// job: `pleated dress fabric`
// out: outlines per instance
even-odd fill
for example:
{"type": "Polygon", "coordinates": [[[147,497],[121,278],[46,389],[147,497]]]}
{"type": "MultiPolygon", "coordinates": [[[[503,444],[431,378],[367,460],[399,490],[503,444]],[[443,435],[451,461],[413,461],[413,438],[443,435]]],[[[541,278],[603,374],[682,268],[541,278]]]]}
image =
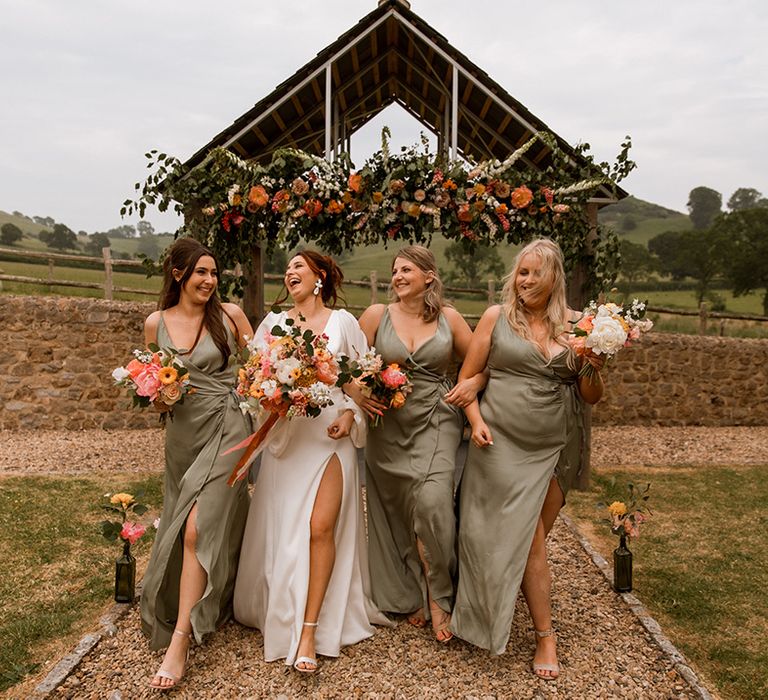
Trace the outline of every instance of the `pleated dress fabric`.
{"type": "Polygon", "coordinates": [[[494,444],[480,448],[470,444],[460,490],[459,569],[457,596],[451,626],[457,636],[494,654],[504,653],[509,636],[516,601],[537,522],[550,481],[556,475],[567,485],[577,471],[581,401],[576,388],[577,372],[568,366],[568,349],[547,361],[535,346],[515,333],[502,310],[493,331],[488,364],[490,376],[480,407],[483,418],[490,430],[494,444]]]}
{"type": "MultiPolygon", "coordinates": [[[[326,656],[338,657],[341,647],[361,641],[375,633],[371,623],[390,625],[390,621],[371,603],[365,536],[365,528],[356,448],[364,445],[366,430],[365,418],[359,408],[337,387],[332,392],[334,403],[315,418],[296,418],[278,421],[271,431],[255,484],[244,537],[234,596],[235,619],[245,625],[260,629],[263,635],[265,661],[284,659],[286,664],[294,664],[304,619],[309,579],[310,521],[318,489],[329,460],[336,454],[341,465],[343,491],[340,509],[334,532],[336,557],[316,627],[316,653],[326,656]],[[355,412],[355,422],[349,437],[333,440],[327,434],[327,427],[349,407],[355,412]]],[[[355,318],[345,310],[333,310],[325,329],[329,351],[354,358],[367,351],[367,342],[355,318]]],[[[254,335],[259,339],[276,325],[285,327],[286,313],[269,313],[254,335]]]]}
{"type": "MultiPolygon", "coordinates": [[[[192,629],[197,642],[231,616],[231,604],[241,540],[247,514],[249,500],[245,483],[241,482],[232,488],[225,483],[239,457],[237,453],[225,456],[220,454],[240,442],[251,433],[250,421],[239,409],[239,400],[235,392],[236,381],[232,368],[222,366],[222,356],[209,334],[205,333],[191,353],[181,358],[189,372],[190,384],[196,391],[174,408],[173,418],[166,421],[164,500],[157,534],[144,580],[141,601],[142,629],[149,636],[151,649],[161,649],[169,644],[178,612],[180,575],[182,566],[184,524],[192,507],[197,504],[197,558],[207,574],[207,583],[201,600],[193,607],[191,615],[192,629]]],[[[158,346],[174,347],[162,317],[158,329],[158,346]]],[[[232,351],[236,352],[236,341],[226,320],[225,325],[232,351]]]]}
{"type": "Polygon", "coordinates": [[[369,559],[374,601],[381,610],[406,614],[423,607],[429,616],[427,593],[416,543],[416,537],[422,542],[429,567],[429,587],[434,600],[445,611],[449,613],[453,605],[456,564],[456,527],[454,505],[454,477],[456,452],[462,437],[463,417],[459,410],[442,400],[453,384],[446,374],[453,358],[453,337],[450,326],[444,315],[440,314],[435,335],[410,353],[397,335],[387,309],[383,314],[375,339],[376,350],[387,364],[394,362],[406,365],[412,369],[413,390],[401,408],[386,410],[379,426],[370,429],[366,451],[366,490],[368,510],[369,559]]]}

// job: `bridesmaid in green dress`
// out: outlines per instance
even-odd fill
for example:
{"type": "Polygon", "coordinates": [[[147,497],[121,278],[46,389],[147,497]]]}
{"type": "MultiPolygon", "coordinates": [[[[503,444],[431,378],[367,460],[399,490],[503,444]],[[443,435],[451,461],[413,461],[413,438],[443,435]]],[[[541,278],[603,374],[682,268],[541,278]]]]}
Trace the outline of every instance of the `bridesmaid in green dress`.
{"type": "MultiPolygon", "coordinates": [[[[437,641],[446,642],[453,636],[448,629],[454,596],[455,553],[454,476],[456,450],[461,440],[463,421],[460,411],[443,400],[449,393],[458,406],[468,404],[485,382],[482,374],[453,388],[448,373],[454,356],[464,359],[472,333],[460,313],[445,304],[433,254],[423,246],[410,246],[400,251],[393,262],[391,287],[394,303],[372,305],[362,314],[359,324],[386,364],[394,362],[407,365],[412,371],[413,391],[402,408],[386,410],[378,427],[369,429],[366,451],[366,485],[368,509],[369,559],[374,603],[382,610],[410,614],[410,623],[422,628],[430,616],[437,641]]],[[[382,414],[382,404],[357,394],[356,399],[369,415],[382,414]]]]}
{"type": "MultiPolygon", "coordinates": [[[[563,505],[568,488],[579,469],[582,403],[596,403],[604,393],[599,371],[591,378],[579,375],[579,362],[568,346],[566,330],[575,319],[566,302],[562,253],[555,242],[539,238],[521,250],[504,284],[502,305],[488,308],[477,325],[460,377],[469,376],[487,366],[491,373],[481,403],[475,401],[464,409],[472,427],[471,443],[461,486],[459,548],[459,583],[451,628],[456,635],[497,655],[505,652],[518,591],[521,587],[534,623],[536,642],[533,670],[538,677],[554,680],[559,674],[551,617],[550,573],[546,558],[545,539],[563,505]]],[[[589,356],[587,361],[599,370],[604,360],[589,356]]]]}
{"type": "Polygon", "coordinates": [[[217,296],[218,268],[212,253],[195,239],[181,238],[169,248],[164,264],[164,284],[158,308],[145,321],[145,342],[176,349],[189,372],[192,393],[173,409],[173,419],[166,422],[164,502],[156,539],[144,579],[141,606],[142,627],[153,649],[167,648],[162,664],[150,683],[152,688],[163,690],[176,686],[183,676],[191,640],[201,640],[229,616],[240,545],[248,509],[248,497],[245,481],[232,488],[225,483],[240,453],[221,457],[222,452],[242,441],[250,432],[250,424],[238,408],[239,402],[234,392],[235,377],[227,362],[253,331],[241,309],[233,304],[222,304],[217,296]]]}

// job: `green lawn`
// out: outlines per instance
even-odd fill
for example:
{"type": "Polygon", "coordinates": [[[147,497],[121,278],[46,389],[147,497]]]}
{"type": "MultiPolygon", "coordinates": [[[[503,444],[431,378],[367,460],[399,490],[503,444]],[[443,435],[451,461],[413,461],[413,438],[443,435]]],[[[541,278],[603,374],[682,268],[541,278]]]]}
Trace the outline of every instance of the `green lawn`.
{"type": "Polygon", "coordinates": [[[629,545],[634,554],[634,593],[642,600],[670,638],[703,675],[715,684],[723,697],[745,700],[768,697],[768,678],[763,671],[768,665],[768,551],[761,542],[768,522],[765,506],[768,501],[768,465],[754,466],[671,468],[601,469],[594,474],[592,491],[570,493],[567,510],[608,561],[617,541],[601,518],[595,503],[626,499],[626,483],[651,483],[652,520],[643,526],[640,539],[629,545]]]}
{"type": "MultiPolygon", "coordinates": [[[[0,559],[2,566],[0,583],[0,691],[7,689],[38,668],[42,659],[56,658],[69,650],[78,636],[90,630],[99,613],[111,601],[114,591],[114,559],[123,551],[119,543],[108,543],[101,536],[98,523],[106,517],[100,506],[105,492],[145,490],[143,502],[155,508],[141,518],[148,524],[158,515],[161,502],[160,475],[141,477],[113,475],[87,478],[19,477],[0,478],[0,559]]],[[[133,549],[138,561],[138,569],[143,571],[155,531],[150,527],[147,534],[133,549]]]]}

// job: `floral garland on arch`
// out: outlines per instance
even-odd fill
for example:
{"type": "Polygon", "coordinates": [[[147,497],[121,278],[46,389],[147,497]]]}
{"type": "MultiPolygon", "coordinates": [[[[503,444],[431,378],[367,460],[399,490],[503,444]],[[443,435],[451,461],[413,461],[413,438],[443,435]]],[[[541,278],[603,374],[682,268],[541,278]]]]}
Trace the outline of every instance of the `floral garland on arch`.
{"type": "MultiPolygon", "coordinates": [[[[568,268],[585,254],[586,226],[581,212],[587,199],[601,185],[613,186],[635,166],[626,156],[631,145],[628,137],[613,169],[604,163],[597,166],[589,156],[583,157],[586,165],[579,168],[546,132],[535,135],[503,161],[486,161],[477,165],[442,161],[429,153],[427,140],[422,137],[422,147],[403,148],[398,154],[390,153],[387,128],[382,132],[382,148],[355,171],[346,155],[332,162],[296,149],[279,149],[268,166],[247,162],[224,148],[213,149],[199,166],[189,170],[178,160],[153,151],[146,154],[154,171],[143,185],[137,183],[138,199],[125,201],[121,214],[144,213],[146,206],[155,204],[162,212],[172,205],[188,219],[178,233],[191,234],[208,245],[226,267],[248,260],[254,245],[264,245],[268,253],[277,245],[289,250],[303,243],[311,243],[332,254],[356,246],[392,241],[427,244],[437,234],[449,239],[464,241],[466,245],[518,244],[536,236],[554,237],[563,247],[568,268]],[[526,166],[523,157],[539,138],[552,149],[553,164],[542,171],[526,166]],[[189,217],[191,208],[200,212],[198,217],[189,217]]],[[[602,244],[612,257],[617,246],[609,237],[602,244]]],[[[604,277],[610,277],[610,263],[605,263],[604,277]]]]}

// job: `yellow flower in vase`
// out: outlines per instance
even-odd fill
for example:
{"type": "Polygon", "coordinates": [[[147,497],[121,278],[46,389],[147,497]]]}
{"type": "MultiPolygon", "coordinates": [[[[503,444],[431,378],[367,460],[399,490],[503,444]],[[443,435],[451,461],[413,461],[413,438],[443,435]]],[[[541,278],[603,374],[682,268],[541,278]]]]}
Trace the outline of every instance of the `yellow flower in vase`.
{"type": "Polygon", "coordinates": [[[127,508],[136,501],[133,495],[126,493],[117,493],[112,495],[109,502],[113,505],[120,505],[123,509],[127,509],[127,508]]]}
{"type": "Polygon", "coordinates": [[[626,504],[622,502],[617,501],[612,503],[608,507],[609,513],[613,516],[619,517],[627,513],[627,508],[626,504]]]}

